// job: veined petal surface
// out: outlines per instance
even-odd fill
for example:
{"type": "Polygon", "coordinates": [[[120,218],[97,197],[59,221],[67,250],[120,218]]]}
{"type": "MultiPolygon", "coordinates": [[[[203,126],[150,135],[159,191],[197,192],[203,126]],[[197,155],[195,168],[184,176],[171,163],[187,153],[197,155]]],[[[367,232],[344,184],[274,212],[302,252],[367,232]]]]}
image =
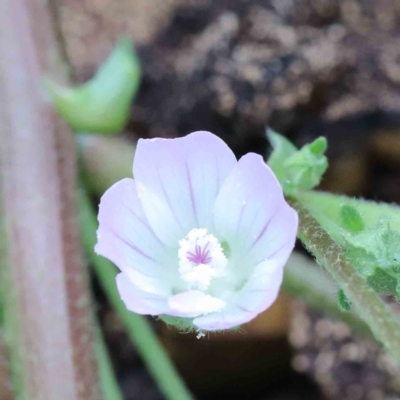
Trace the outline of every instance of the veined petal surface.
{"type": "Polygon", "coordinates": [[[198,131],[182,138],[172,139],[163,139],[139,140],[135,157],[133,170],[138,192],[145,213],[150,224],[157,235],[166,245],[174,246],[194,228],[204,228],[213,230],[213,204],[225,179],[236,164],[236,159],[233,153],[223,141],[209,132],[198,131]]]}
{"type": "MultiPolygon", "coordinates": [[[[297,228],[297,214],[285,201],[280,184],[270,168],[264,162],[262,157],[253,153],[249,153],[241,158],[226,180],[216,200],[215,207],[215,227],[220,237],[227,241],[232,251],[231,259],[234,268],[242,268],[246,269],[274,256],[279,258],[285,263],[294,245],[297,228]]],[[[242,271],[248,275],[249,271],[242,271]]]]}
{"type": "Polygon", "coordinates": [[[137,194],[134,180],[126,178],[118,182],[108,189],[102,197],[99,208],[99,227],[97,231],[98,242],[95,248],[96,253],[107,258],[115,264],[122,272],[126,273],[135,284],[142,289],[150,292],[168,295],[170,291],[168,284],[174,273],[173,268],[169,267],[170,260],[168,251],[158,238],[148,223],[137,194]]]}

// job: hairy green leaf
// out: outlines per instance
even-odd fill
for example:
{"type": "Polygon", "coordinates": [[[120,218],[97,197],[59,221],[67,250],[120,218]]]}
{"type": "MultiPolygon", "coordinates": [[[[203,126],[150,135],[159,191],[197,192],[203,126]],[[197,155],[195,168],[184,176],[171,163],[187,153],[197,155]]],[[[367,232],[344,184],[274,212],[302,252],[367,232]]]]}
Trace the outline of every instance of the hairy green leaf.
{"type": "Polygon", "coordinates": [[[397,284],[400,280],[400,233],[392,229],[390,225],[390,221],[386,218],[383,218],[374,226],[356,233],[352,233],[347,231],[343,231],[343,235],[345,242],[346,256],[363,276],[367,279],[369,284],[379,292],[390,292],[396,295],[396,288],[397,284]]]}

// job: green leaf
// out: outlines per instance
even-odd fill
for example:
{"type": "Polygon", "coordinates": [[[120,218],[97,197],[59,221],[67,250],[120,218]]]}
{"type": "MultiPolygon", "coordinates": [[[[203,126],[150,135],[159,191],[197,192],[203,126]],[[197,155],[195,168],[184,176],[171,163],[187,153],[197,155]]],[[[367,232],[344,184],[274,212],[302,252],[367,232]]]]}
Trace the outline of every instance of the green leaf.
{"type": "Polygon", "coordinates": [[[340,289],[338,293],[338,300],[339,308],[343,311],[350,311],[351,307],[351,303],[347,297],[342,289],[340,289]]]}
{"type": "Polygon", "coordinates": [[[377,268],[372,275],[367,277],[367,282],[376,292],[381,293],[392,293],[392,294],[396,293],[396,294],[399,299],[397,288],[398,288],[398,284],[397,280],[382,269],[377,268]]]}
{"type": "Polygon", "coordinates": [[[296,193],[296,197],[299,202],[306,207],[333,239],[343,246],[346,244],[342,235],[343,223],[343,217],[341,214],[341,208],[344,206],[350,206],[356,209],[358,213],[362,216],[363,225],[367,228],[372,228],[379,222],[382,217],[390,219],[391,228],[400,232],[400,207],[396,205],[384,203],[379,203],[368,200],[351,198],[343,195],[338,195],[330,193],[315,191],[304,191],[296,193]]]}
{"type": "Polygon", "coordinates": [[[356,233],[361,232],[364,228],[364,223],[360,214],[356,208],[349,204],[342,204],[340,210],[340,214],[341,224],[343,228],[352,233],[356,233]]]}
{"type": "Polygon", "coordinates": [[[132,101],[137,91],[140,80],[140,65],[132,44],[129,39],[125,38],[119,41],[109,57],[101,66],[93,78],[82,86],[74,88],[63,87],[46,78],[44,83],[55,108],[69,124],[73,130],[94,133],[113,133],[122,130],[128,120],[132,101]]]}
{"type": "Polygon", "coordinates": [[[346,255],[360,273],[367,279],[369,284],[381,293],[385,293],[389,292],[396,295],[396,290],[397,284],[400,280],[400,233],[392,229],[388,219],[382,218],[376,226],[364,230],[357,233],[343,232],[343,236],[346,242],[346,255]]]}
{"type": "Polygon", "coordinates": [[[273,151],[268,161],[268,163],[273,170],[282,185],[283,189],[286,194],[291,194],[299,190],[305,190],[310,189],[318,185],[328,166],[327,158],[324,154],[327,148],[327,142],[325,138],[321,137],[311,143],[304,146],[299,150],[294,146],[284,137],[275,132],[269,130],[267,133],[269,139],[273,147],[273,151]]]}
{"type": "Polygon", "coordinates": [[[378,203],[361,199],[353,199],[349,197],[314,191],[306,191],[296,193],[297,200],[301,202],[318,221],[327,232],[344,250],[348,259],[360,275],[364,277],[368,283],[376,292],[393,294],[400,298],[400,207],[384,203],[378,203]]]}

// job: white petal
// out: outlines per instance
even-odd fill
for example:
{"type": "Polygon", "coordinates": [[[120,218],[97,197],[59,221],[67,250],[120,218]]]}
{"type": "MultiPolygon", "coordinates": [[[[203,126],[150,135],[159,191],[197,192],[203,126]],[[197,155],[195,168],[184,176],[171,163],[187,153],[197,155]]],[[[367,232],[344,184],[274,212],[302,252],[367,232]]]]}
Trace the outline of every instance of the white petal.
{"type": "Polygon", "coordinates": [[[231,259],[234,264],[246,264],[246,268],[257,264],[262,261],[288,243],[293,247],[297,230],[297,214],[285,201],[280,184],[272,171],[264,162],[261,156],[250,153],[240,159],[237,165],[231,172],[225,182],[217,198],[215,206],[215,223],[216,229],[220,236],[228,242],[232,251],[231,259]]]}
{"type": "Polygon", "coordinates": [[[284,265],[280,261],[268,260],[257,265],[243,288],[237,295],[235,300],[237,304],[253,313],[257,314],[269,308],[277,298],[283,278],[284,265]]]}
{"type": "Polygon", "coordinates": [[[140,289],[136,285],[135,286],[125,273],[119,273],[116,278],[117,287],[121,298],[125,304],[128,310],[139,314],[148,315],[159,315],[168,312],[168,306],[166,297],[146,292],[140,289]]]}
{"type": "Polygon", "coordinates": [[[102,196],[98,214],[99,226],[97,233],[98,240],[95,251],[115,263],[119,269],[127,274],[134,283],[142,289],[154,293],[163,293],[167,295],[170,293],[169,284],[173,274],[173,269],[170,265],[170,259],[166,249],[149,225],[137,195],[133,179],[124,179],[114,185],[102,196]]]}
{"type": "Polygon", "coordinates": [[[270,307],[277,298],[283,277],[283,265],[277,261],[265,261],[258,265],[241,291],[236,294],[228,301],[225,309],[221,312],[215,312],[208,315],[196,318],[193,322],[198,328],[206,330],[218,330],[229,329],[243,324],[248,322],[254,318],[260,313],[270,307]]]}
{"type": "Polygon", "coordinates": [[[284,203],[270,221],[270,222],[266,224],[262,231],[252,243],[248,252],[247,258],[252,265],[257,264],[265,260],[278,260],[283,267],[285,265],[295,245],[298,222],[298,217],[295,211],[285,203],[284,203]]]}
{"type": "Polygon", "coordinates": [[[206,294],[198,290],[191,290],[169,297],[168,304],[170,309],[168,313],[171,315],[183,317],[195,317],[204,314],[222,310],[225,305],[224,301],[206,294]]]}
{"type": "Polygon", "coordinates": [[[236,163],[235,156],[223,141],[209,132],[195,132],[185,137],[176,139],[163,139],[139,140],[136,152],[133,171],[139,195],[143,205],[144,211],[153,229],[163,242],[169,245],[176,245],[178,240],[182,239],[192,228],[212,228],[213,222],[213,206],[220,188],[226,177],[236,163]]]}

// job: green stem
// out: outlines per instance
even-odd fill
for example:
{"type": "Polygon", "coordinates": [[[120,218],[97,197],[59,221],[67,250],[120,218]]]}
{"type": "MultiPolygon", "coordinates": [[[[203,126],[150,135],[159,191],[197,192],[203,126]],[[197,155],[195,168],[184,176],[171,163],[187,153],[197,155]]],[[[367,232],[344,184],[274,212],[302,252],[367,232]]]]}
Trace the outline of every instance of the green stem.
{"type": "Polygon", "coordinates": [[[99,368],[100,377],[101,381],[101,387],[103,395],[106,400],[123,400],[123,396],[118,385],[116,377],[113,369],[112,364],[109,353],[100,328],[98,325],[96,328],[96,338],[95,345],[99,368]]]}
{"type": "Polygon", "coordinates": [[[119,315],[126,327],[128,334],[136,345],[150,372],[153,376],[166,399],[173,400],[187,400],[194,399],[186,387],[152,329],[146,318],[128,311],[120,298],[115,282],[116,270],[112,263],[105,259],[96,255],[93,250],[96,242],[96,237],[95,232],[97,228],[97,223],[96,216],[87,194],[83,188],[79,191],[79,209],[84,245],[89,256],[95,272],[110,302],[119,315]]]}
{"type": "Polygon", "coordinates": [[[297,211],[299,215],[299,228],[298,235],[307,249],[316,256],[321,266],[327,270],[345,293],[360,316],[369,326],[372,332],[375,336],[386,348],[396,362],[400,365],[400,327],[398,321],[389,308],[366,282],[347,261],[343,250],[328,234],[311,214],[296,200],[291,200],[291,204],[297,211]]]}
{"type": "Polygon", "coordinates": [[[298,253],[294,252],[291,256],[285,268],[285,274],[282,288],[290,294],[303,300],[310,306],[325,313],[341,320],[349,325],[356,332],[364,336],[371,337],[371,332],[367,325],[352,312],[344,312],[340,310],[338,306],[337,295],[338,288],[331,278],[313,262],[306,257],[298,253]]]}

